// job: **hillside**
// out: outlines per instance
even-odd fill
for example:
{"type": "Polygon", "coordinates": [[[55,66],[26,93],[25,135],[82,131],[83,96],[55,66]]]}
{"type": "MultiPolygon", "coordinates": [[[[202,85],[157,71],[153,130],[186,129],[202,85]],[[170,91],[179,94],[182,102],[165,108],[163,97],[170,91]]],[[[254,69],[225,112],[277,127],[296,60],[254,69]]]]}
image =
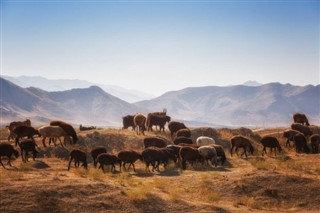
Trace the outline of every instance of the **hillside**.
{"type": "Polygon", "coordinates": [[[305,87],[289,85],[290,84],[283,85],[279,83],[271,83],[259,86],[243,86],[243,85],[224,87],[218,87],[214,86],[202,87],[188,88],[181,90],[168,92],[157,98],[151,100],[134,103],[138,106],[142,106],[148,108],[151,112],[162,107],[166,107],[170,115],[181,120],[204,122],[219,126],[259,126],[264,127],[281,126],[285,126],[292,121],[292,114],[299,112],[305,112],[309,118],[311,123],[319,124],[320,120],[320,85],[316,86],[309,85],[305,87]]]}
{"type": "MultiPolygon", "coordinates": [[[[262,129],[253,131],[247,128],[231,129],[196,128],[191,130],[194,138],[202,134],[214,137],[217,143],[225,147],[228,161],[224,164],[214,168],[209,165],[196,164],[187,166],[187,170],[182,170],[172,162],[165,169],[160,165],[160,172],[146,172],[144,162],[136,161],[137,172],[129,171],[119,171],[119,165],[116,166],[116,172],[112,174],[108,166],[106,173],[94,168],[89,151],[95,146],[105,146],[110,153],[117,153],[121,150],[128,149],[142,151],[143,136],[138,136],[131,131],[118,129],[101,129],[92,131],[78,132],[79,138],[79,143],[72,146],[68,145],[64,148],[51,146],[46,148],[42,147],[41,138],[36,138],[39,148],[39,155],[34,162],[30,157],[28,163],[23,163],[20,157],[12,162],[13,168],[5,164],[7,169],[0,167],[0,211],[9,213],[18,212],[82,212],[246,212],[316,212],[320,206],[319,198],[320,188],[319,180],[320,168],[317,162],[320,154],[296,154],[294,149],[283,148],[284,152],[275,156],[269,153],[262,157],[260,153],[262,149],[258,142],[259,138],[266,134],[276,136],[284,148],[285,141],[281,136],[282,129],[262,129]],[[247,157],[229,156],[229,139],[236,134],[247,135],[252,141],[257,150],[252,156],[247,157]],[[69,151],[76,147],[86,151],[89,164],[88,170],[74,168],[72,163],[71,170],[67,171],[69,151]]],[[[1,141],[7,137],[7,131],[1,130],[0,135],[1,141]]],[[[169,133],[165,133],[163,137],[168,137],[169,133]]],[[[154,133],[146,133],[150,136],[154,133]]]]}

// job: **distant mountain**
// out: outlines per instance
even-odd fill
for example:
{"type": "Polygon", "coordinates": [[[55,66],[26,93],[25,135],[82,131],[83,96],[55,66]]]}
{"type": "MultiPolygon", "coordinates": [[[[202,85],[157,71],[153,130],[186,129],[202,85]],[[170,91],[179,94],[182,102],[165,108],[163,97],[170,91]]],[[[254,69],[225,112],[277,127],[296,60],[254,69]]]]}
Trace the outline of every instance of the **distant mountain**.
{"type": "Polygon", "coordinates": [[[82,80],[72,79],[49,79],[39,76],[21,76],[17,77],[5,76],[0,76],[10,81],[19,86],[24,88],[29,87],[36,87],[48,91],[63,91],[72,89],[77,88],[87,88],[91,86],[98,86],[108,93],[121,99],[131,103],[143,100],[154,98],[154,96],[150,94],[145,93],[141,91],[133,90],[126,89],[118,86],[111,85],[97,84],[90,82],[82,80]]]}
{"type": "Polygon", "coordinates": [[[248,86],[261,86],[262,84],[256,81],[247,81],[241,85],[248,86]]]}
{"type": "Polygon", "coordinates": [[[279,83],[272,83],[259,86],[248,86],[240,85],[236,86],[220,87],[215,86],[186,88],[178,91],[168,92],[157,98],[146,101],[142,101],[135,103],[138,106],[147,108],[151,111],[161,108],[167,108],[169,114],[175,119],[208,123],[217,126],[247,126],[256,127],[288,126],[292,121],[292,115],[296,112],[304,112],[309,118],[311,124],[320,124],[320,85],[316,86],[309,85],[307,86],[295,86],[288,84],[284,85],[279,83]]]}
{"type": "Polygon", "coordinates": [[[107,93],[97,86],[92,86],[88,88],[75,89],[56,92],[49,92],[33,87],[27,88],[23,88],[12,83],[0,77],[1,99],[0,108],[1,122],[1,126],[14,120],[23,120],[27,118],[31,119],[35,124],[46,124],[51,120],[55,119],[64,120],[76,124],[106,126],[121,126],[122,120],[122,116],[135,113],[136,112],[145,112],[146,110],[124,101],[107,93]]]}

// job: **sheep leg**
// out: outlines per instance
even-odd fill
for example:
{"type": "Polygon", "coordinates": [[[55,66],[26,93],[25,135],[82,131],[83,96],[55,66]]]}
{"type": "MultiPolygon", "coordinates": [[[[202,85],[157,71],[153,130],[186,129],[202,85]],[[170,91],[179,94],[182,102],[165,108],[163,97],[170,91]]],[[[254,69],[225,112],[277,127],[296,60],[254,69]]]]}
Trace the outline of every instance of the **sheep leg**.
{"type": "Polygon", "coordinates": [[[131,163],[131,164],[133,167],[134,172],[136,172],[134,163],[131,163]]]}
{"type": "Polygon", "coordinates": [[[28,160],[28,151],[25,151],[25,159],[27,163],[28,160]]]}
{"type": "Polygon", "coordinates": [[[267,154],[265,145],[262,151],[262,155],[263,157],[265,152],[267,154]]]}
{"type": "MultiPolygon", "coordinates": [[[[0,163],[2,166],[2,167],[6,169],[4,165],[1,160],[1,156],[0,158],[0,163]]],[[[9,157],[9,159],[10,159],[10,158],[9,157]]]]}
{"type": "Polygon", "coordinates": [[[230,153],[232,157],[233,155],[233,148],[235,147],[231,146],[230,153]]]}
{"type": "Polygon", "coordinates": [[[72,157],[71,157],[68,164],[68,172],[70,170],[71,162],[73,159],[72,157]]]}
{"type": "MultiPolygon", "coordinates": [[[[44,147],[46,147],[45,141],[46,137],[44,137],[42,141],[44,147]]],[[[49,140],[49,146],[50,144],[50,138],[49,140]]]]}

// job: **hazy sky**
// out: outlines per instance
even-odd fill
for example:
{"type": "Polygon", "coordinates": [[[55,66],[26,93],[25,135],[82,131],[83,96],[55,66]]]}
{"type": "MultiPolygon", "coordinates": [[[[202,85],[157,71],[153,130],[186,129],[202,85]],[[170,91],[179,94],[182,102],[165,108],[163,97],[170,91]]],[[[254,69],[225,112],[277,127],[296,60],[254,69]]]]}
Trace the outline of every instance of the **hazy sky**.
{"type": "Polygon", "coordinates": [[[27,75],[34,76],[41,76],[53,79],[61,78],[86,80],[99,83],[117,85],[127,88],[142,90],[152,94],[158,95],[170,90],[176,90],[191,86],[196,86],[240,84],[248,80],[255,80],[261,83],[278,82],[297,85],[320,84],[319,69],[319,1],[266,1],[143,1],[59,1],[49,0],[37,1],[33,0],[9,1],[1,0],[1,74],[13,76],[27,75]]]}

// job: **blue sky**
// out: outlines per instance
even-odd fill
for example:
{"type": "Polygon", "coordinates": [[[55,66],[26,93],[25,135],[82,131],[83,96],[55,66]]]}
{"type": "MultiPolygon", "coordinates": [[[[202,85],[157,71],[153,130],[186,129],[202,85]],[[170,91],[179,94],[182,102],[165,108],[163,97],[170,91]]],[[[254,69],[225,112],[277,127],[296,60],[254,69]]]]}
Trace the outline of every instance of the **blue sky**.
{"type": "Polygon", "coordinates": [[[64,78],[86,80],[99,83],[116,85],[131,89],[136,89],[158,95],[170,90],[176,90],[191,86],[225,85],[240,84],[249,80],[255,80],[262,83],[277,82],[299,85],[320,84],[319,69],[319,1],[165,1],[12,1],[1,1],[1,74],[13,76],[27,75],[34,76],[41,76],[53,79],[64,78]]]}

